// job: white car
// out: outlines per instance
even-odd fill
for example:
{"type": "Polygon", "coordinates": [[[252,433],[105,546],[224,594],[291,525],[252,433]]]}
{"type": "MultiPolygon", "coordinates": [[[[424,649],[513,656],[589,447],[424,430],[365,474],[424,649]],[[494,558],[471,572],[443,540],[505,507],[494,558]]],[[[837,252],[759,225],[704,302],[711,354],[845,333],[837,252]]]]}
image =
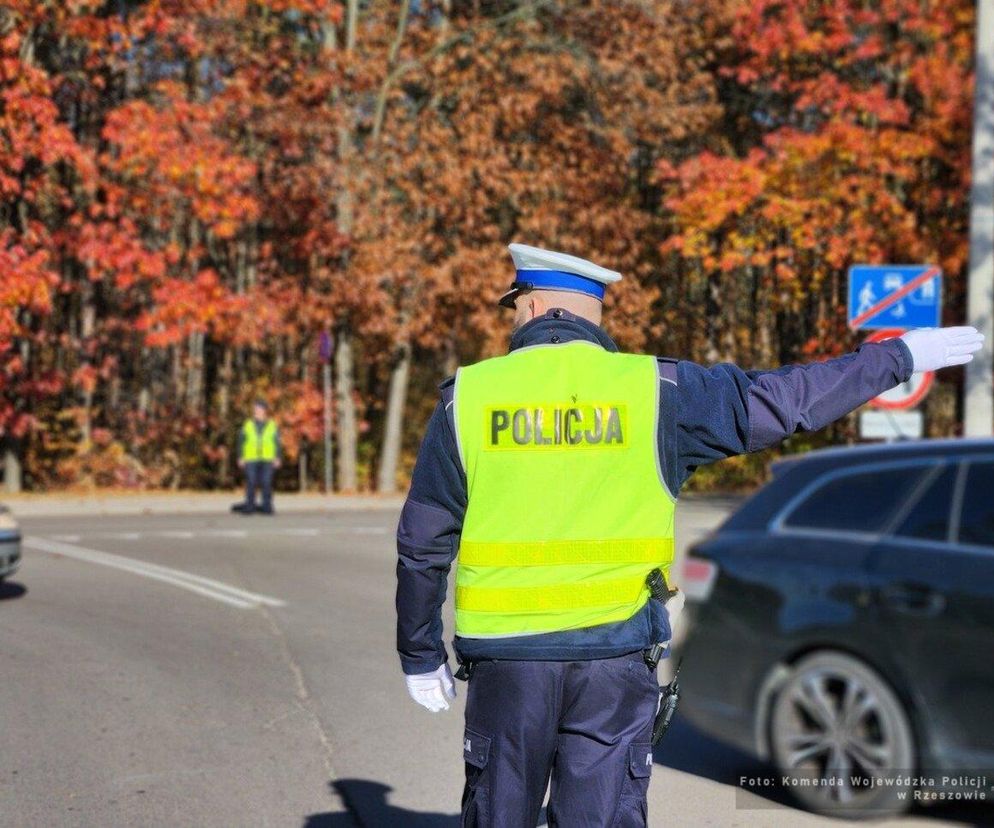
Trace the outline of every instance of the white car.
{"type": "Polygon", "coordinates": [[[0,581],[16,572],[19,566],[21,557],[21,537],[18,525],[10,511],[5,506],[0,506],[0,581]]]}

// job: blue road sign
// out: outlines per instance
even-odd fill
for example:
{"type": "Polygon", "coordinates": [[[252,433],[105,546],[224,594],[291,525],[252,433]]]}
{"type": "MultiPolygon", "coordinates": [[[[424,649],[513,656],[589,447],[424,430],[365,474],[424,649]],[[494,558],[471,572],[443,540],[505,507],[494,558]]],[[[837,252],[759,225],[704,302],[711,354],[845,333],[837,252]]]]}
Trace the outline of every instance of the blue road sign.
{"type": "Polygon", "coordinates": [[[887,328],[915,328],[938,327],[940,323],[942,273],[938,267],[927,265],[854,265],[849,270],[848,320],[851,328],[868,330],[887,328]]]}

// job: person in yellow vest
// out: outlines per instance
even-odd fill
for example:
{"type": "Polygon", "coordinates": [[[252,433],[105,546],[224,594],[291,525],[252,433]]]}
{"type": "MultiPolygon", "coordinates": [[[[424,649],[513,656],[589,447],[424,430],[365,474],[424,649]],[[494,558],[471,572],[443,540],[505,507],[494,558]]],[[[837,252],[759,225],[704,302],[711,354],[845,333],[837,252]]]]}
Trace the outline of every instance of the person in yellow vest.
{"type": "Polygon", "coordinates": [[[441,612],[450,568],[456,557],[454,647],[468,685],[463,749],[466,773],[461,825],[535,827],[549,783],[548,826],[646,826],[647,792],[653,762],[652,731],[660,700],[655,668],[681,595],[670,590],[676,496],[685,480],[701,465],[775,444],[797,430],[816,430],[921,371],[969,362],[983,338],[973,327],[919,330],[890,341],[871,343],[835,360],[748,372],[729,364],[706,367],[686,361],[620,353],[600,324],[604,289],[622,275],[571,255],[511,244],[517,277],[500,303],[515,310],[509,354],[464,367],[441,385],[441,395],[420,449],[397,532],[397,645],[408,691],[414,701],[433,712],[447,710],[456,690],[442,638],[441,612]]]}
{"type": "Polygon", "coordinates": [[[258,399],[254,404],[252,417],[244,421],[240,434],[238,466],[245,472],[246,493],[244,502],[233,509],[243,514],[260,513],[270,515],[274,514],[273,501],[273,472],[281,465],[281,446],[278,426],[269,415],[268,403],[258,399]],[[261,505],[256,506],[256,492],[261,489],[261,505]]]}

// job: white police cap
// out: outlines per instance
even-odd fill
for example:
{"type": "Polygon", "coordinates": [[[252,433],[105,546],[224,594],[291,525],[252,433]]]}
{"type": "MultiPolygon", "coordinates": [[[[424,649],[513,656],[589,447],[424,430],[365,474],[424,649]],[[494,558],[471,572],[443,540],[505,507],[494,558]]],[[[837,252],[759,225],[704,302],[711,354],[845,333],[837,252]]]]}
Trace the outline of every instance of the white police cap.
{"type": "Polygon", "coordinates": [[[622,277],[619,273],[572,255],[516,243],[511,243],[509,248],[516,270],[516,280],[498,302],[501,306],[513,308],[516,295],[523,290],[553,290],[579,292],[603,300],[606,285],[620,281],[622,277]]]}

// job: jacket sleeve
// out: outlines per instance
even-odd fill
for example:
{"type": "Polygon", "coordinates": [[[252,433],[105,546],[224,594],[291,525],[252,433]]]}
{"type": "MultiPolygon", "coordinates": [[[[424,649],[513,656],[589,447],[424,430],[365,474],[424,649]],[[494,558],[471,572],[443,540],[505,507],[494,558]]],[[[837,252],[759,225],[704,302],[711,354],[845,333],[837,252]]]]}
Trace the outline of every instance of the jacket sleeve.
{"type": "Polygon", "coordinates": [[[442,399],[431,417],[415,464],[410,490],[401,514],[397,532],[397,647],[403,670],[408,675],[422,674],[435,670],[448,659],[443,642],[441,610],[445,600],[448,574],[457,552],[467,502],[466,485],[452,423],[448,413],[452,398],[452,386],[443,387],[442,399]]]}
{"type": "Polygon", "coordinates": [[[681,486],[697,467],[731,456],[760,450],[776,444],[797,431],[814,431],[822,428],[882,393],[907,380],[912,374],[912,358],[907,346],[897,338],[880,343],[866,343],[854,352],[835,359],[765,371],[745,371],[731,364],[720,364],[709,368],[688,362],[678,362],[678,400],[676,404],[678,471],[681,486]]]}

